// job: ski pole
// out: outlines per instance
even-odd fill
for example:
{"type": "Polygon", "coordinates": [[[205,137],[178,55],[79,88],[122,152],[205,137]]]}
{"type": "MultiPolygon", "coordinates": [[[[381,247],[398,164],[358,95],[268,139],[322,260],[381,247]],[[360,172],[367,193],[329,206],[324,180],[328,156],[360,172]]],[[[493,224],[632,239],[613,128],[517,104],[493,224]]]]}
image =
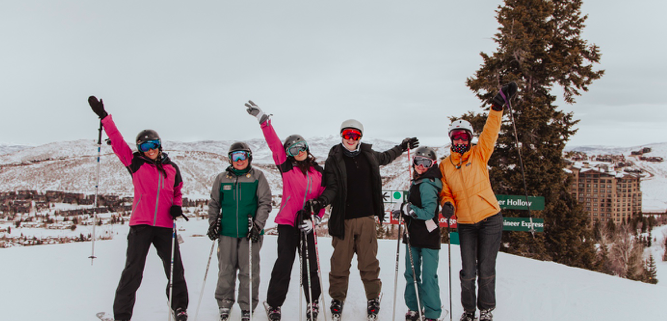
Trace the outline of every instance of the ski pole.
{"type": "MultiPolygon", "coordinates": [[[[400,249],[401,233],[402,224],[403,220],[399,218],[399,224],[397,234],[397,240],[396,261],[395,266],[394,289],[394,294],[392,308],[393,309],[392,314],[392,321],[396,320],[395,319],[396,306],[397,292],[397,283],[398,277],[400,249]]],[[[408,168],[409,178],[408,182],[410,182],[412,177],[412,172],[410,152],[410,147],[407,151],[408,153],[408,168]]],[[[408,184],[408,190],[410,185],[408,184]]]]}
{"type": "Polygon", "coordinates": [[[413,283],[415,288],[415,292],[417,301],[419,317],[419,321],[423,319],[423,317],[421,305],[419,293],[419,288],[418,286],[414,263],[411,246],[410,241],[410,236],[408,231],[405,227],[404,232],[404,233],[406,237],[407,247],[407,251],[408,251],[411,268],[413,276],[413,283]]]}
{"type": "MultiPolygon", "coordinates": [[[[252,246],[253,240],[252,240],[252,234],[250,234],[251,236],[248,240],[249,252],[249,301],[250,321],[252,321],[253,309],[253,299],[252,295],[253,291],[252,290],[253,286],[252,271],[252,246]]],[[[254,228],[253,227],[253,219],[251,215],[249,213],[248,218],[249,223],[248,225],[250,229],[254,228]]],[[[252,231],[251,230],[248,232],[252,233],[252,231]]]]}
{"type": "Polygon", "coordinates": [[[214,240],[211,247],[210,253],[208,259],[208,264],[207,262],[205,273],[199,298],[195,315],[194,321],[196,321],[198,316],[198,313],[200,308],[202,297],[203,297],[206,280],[210,265],[212,256],[214,249],[216,241],[214,240]]]}
{"type": "MultiPolygon", "coordinates": [[[[307,274],[308,296],[309,301],[310,299],[310,307],[312,308],[313,299],[312,294],[312,284],[310,270],[309,252],[308,247],[308,236],[306,231],[302,232],[302,236],[305,240],[304,244],[305,258],[307,274]]],[[[310,313],[309,316],[310,321],[314,321],[312,313],[310,313]]],[[[307,304],[307,308],[308,310],[308,306],[307,304]]]]}
{"type": "MultiPolygon", "coordinates": [[[[301,321],[302,319],[302,315],[301,311],[303,311],[302,309],[303,287],[303,255],[302,251],[303,247],[303,237],[302,239],[300,230],[298,230],[299,234],[299,238],[300,246],[298,251],[299,253],[299,264],[300,262],[299,269],[299,314],[299,320],[301,321]]],[[[297,219],[300,220],[300,216],[298,216],[297,219]]]]}
{"type": "Polygon", "coordinates": [[[176,233],[176,223],[174,220],[173,224],[172,233],[172,240],[170,269],[169,284],[169,312],[168,314],[169,316],[168,320],[171,321],[172,317],[172,313],[173,309],[172,308],[173,286],[173,275],[174,261],[176,233]]]}
{"type": "Polygon", "coordinates": [[[530,230],[534,239],[535,235],[535,231],[529,204],[528,201],[528,193],[523,162],[522,161],[521,149],[519,145],[518,135],[517,133],[515,121],[513,116],[513,112],[510,101],[504,94],[501,89],[499,92],[502,97],[505,101],[507,105],[511,121],[512,121],[513,128],[515,139],[515,143],[517,148],[517,152],[519,157],[519,162],[522,176],[523,184],[526,200],[526,204],[529,219],[530,223],[530,230]]]}
{"type": "Polygon", "coordinates": [[[448,245],[448,252],[449,274],[449,309],[450,321],[452,321],[452,273],[451,268],[452,270],[451,261],[451,242],[450,223],[450,219],[448,216],[447,221],[448,245]]]}
{"type": "MultiPolygon", "coordinates": [[[[325,321],[327,321],[326,307],[325,302],[323,282],[322,280],[320,264],[317,238],[317,234],[316,227],[314,219],[312,222],[313,226],[313,234],[315,249],[315,253],[317,264],[317,273],[320,285],[320,290],[322,299],[322,303],[323,311],[326,313],[323,313],[325,321]]],[[[316,215],[311,208],[311,212],[313,216],[316,215]]]]}
{"type": "Polygon", "coordinates": [[[95,196],[93,210],[93,219],[92,242],[92,252],[90,257],[91,259],[91,267],[93,264],[93,262],[96,257],[94,254],[94,248],[96,236],[95,232],[96,228],[97,217],[96,212],[98,204],[99,179],[100,175],[100,167],[101,149],[102,143],[101,145],[102,129],[102,123],[100,119],[100,123],[98,131],[98,140],[97,142],[98,150],[96,174],[95,192],[95,196]]]}

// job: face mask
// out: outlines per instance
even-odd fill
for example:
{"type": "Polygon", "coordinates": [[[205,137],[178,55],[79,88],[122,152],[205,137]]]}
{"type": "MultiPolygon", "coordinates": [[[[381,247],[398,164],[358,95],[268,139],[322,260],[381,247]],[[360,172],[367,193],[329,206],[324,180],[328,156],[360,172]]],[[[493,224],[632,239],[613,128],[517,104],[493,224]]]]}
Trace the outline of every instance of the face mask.
{"type": "Polygon", "coordinates": [[[467,144],[460,144],[458,145],[452,145],[451,150],[462,155],[469,150],[469,145],[467,144]]]}

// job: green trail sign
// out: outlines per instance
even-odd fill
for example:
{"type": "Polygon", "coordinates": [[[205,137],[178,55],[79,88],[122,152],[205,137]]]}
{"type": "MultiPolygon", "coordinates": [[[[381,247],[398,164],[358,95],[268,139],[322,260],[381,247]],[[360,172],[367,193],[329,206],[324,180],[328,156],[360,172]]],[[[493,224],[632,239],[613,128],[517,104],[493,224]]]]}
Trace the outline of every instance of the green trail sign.
{"type": "Polygon", "coordinates": [[[496,194],[496,197],[500,205],[501,209],[507,209],[526,210],[529,205],[531,210],[544,210],[545,204],[545,200],[543,196],[528,196],[528,202],[526,202],[526,195],[508,195],[496,194]]]}
{"type": "MultiPolygon", "coordinates": [[[[503,230],[508,231],[531,231],[531,218],[525,218],[503,217],[503,230]]],[[[532,226],[535,232],[544,232],[544,220],[542,219],[532,218],[532,226]]]]}

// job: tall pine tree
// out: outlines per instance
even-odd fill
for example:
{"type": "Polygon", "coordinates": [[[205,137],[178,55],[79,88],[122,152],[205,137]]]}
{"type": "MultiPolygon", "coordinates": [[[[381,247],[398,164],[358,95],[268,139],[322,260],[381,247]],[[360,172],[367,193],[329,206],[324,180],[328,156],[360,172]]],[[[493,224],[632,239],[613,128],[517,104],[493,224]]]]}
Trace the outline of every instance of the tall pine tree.
{"type": "MultiPolygon", "coordinates": [[[[579,203],[570,193],[569,188],[571,181],[565,170],[566,164],[562,156],[565,145],[576,130],[572,127],[578,123],[573,114],[560,111],[555,104],[556,96],[552,92],[555,85],[562,89],[565,102],[573,104],[582,91],[587,91],[590,84],[604,74],[603,70],[594,70],[592,64],[599,63],[600,55],[597,45],[590,45],[580,37],[587,16],[582,16],[580,9],[582,0],[505,0],[504,6],[500,6],[496,12],[500,26],[493,39],[498,44],[497,51],[491,55],[481,53],[483,64],[473,77],[467,79],[467,85],[484,103],[482,108],[489,108],[487,103],[504,83],[515,81],[519,87],[518,95],[512,103],[512,111],[525,171],[527,191],[524,190],[514,131],[509,116],[505,118],[495,151],[490,161],[492,185],[496,194],[545,196],[545,209],[539,212],[531,211],[532,217],[545,219],[545,233],[506,232],[503,238],[503,250],[535,258],[551,260],[573,266],[594,269],[596,258],[588,217],[579,203]]],[[[485,115],[468,114],[463,116],[479,126],[485,115]]],[[[507,210],[502,213],[506,216],[527,216],[527,211],[513,211],[507,210]]],[[[506,109],[506,117],[510,111],[506,109]]]]}

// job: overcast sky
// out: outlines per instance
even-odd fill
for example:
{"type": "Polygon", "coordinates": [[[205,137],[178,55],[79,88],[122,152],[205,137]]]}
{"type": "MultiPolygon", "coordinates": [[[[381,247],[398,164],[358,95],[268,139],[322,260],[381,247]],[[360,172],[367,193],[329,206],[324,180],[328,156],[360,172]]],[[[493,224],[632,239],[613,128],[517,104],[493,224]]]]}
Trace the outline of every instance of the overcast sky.
{"type": "MultiPolygon", "coordinates": [[[[250,98],[273,116],[273,123],[281,137],[296,133],[307,137],[337,135],[341,121],[354,117],[365,125],[365,137],[397,140],[412,135],[431,145],[445,145],[448,117],[481,111],[479,101],[464,83],[481,65],[480,51],[491,54],[497,49],[491,38],[498,29],[495,10],[503,1],[493,0],[457,1],[441,0],[397,1],[390,0],[330,1],[265,0],[156,1],[25,0],[0,2],[0,142],[33,145],[86,138],[96,139],[98,122],[86,101],[90,94],[102,99],[126,139],[132,140],[141,129],[155,128],[164,140],[187,141],[210,140],[239,140],[263,137],[255,119],[247,114],[243,105],[250,98]]],[[[602,60],[594,69],[606,69],[605,77],[595,82],[572,106],[558,100],[561,109],[575,112],[575,118],[580,119],[578,134],[572,138],[568,146],[589,145],[631,146],[667,141],[667,69],[666,56],[667,1],[585,0],[582,10],[589,16],[582,38],[601,47],[602,60]]]]}

